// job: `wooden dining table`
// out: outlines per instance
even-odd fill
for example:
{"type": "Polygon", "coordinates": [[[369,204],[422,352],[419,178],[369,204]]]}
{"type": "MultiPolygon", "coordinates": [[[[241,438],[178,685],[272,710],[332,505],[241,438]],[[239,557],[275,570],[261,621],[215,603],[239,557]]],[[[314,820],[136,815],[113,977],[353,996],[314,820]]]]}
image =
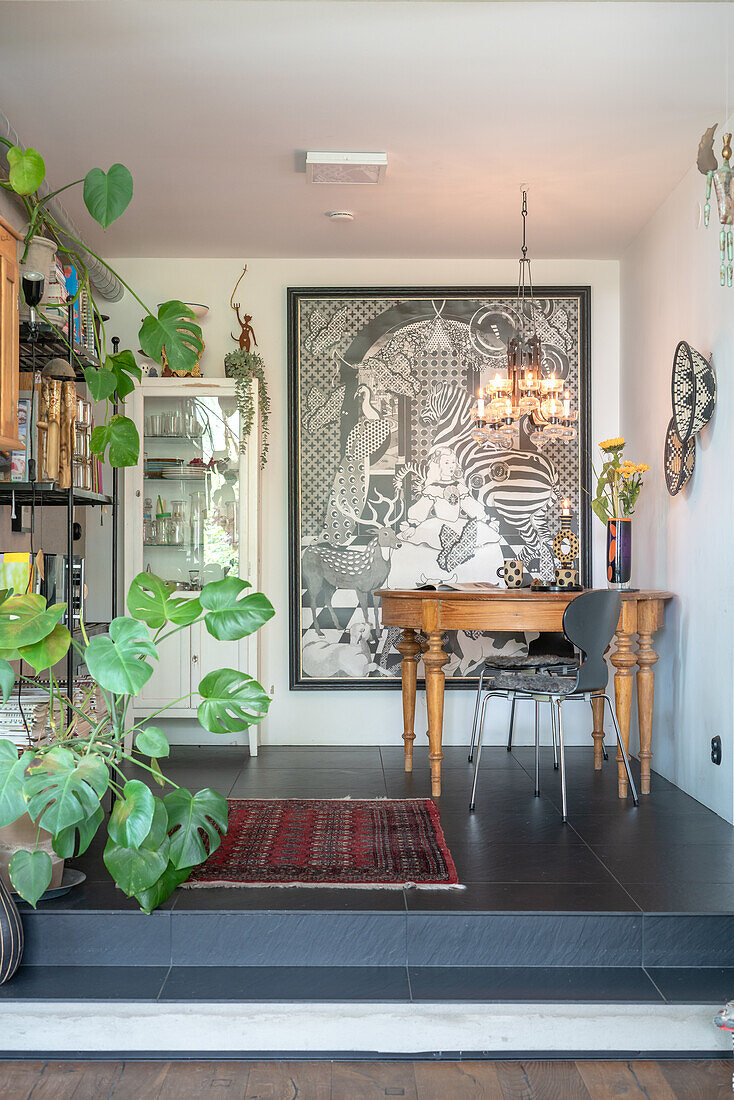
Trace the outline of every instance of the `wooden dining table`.
{"type": "MultiPolygon", "coordinates": [[[[461,590],[381,589],[374,594],[381,600],[383,626],[399,627],[403,631],[397,647],[403,658],[401,663],[405,772],[412,772],[418,661],[424,661],[428,720],[429,754],[432,794],[440,797],[445,677],[443,667],[448,659],[443,647],[443,635],[449,631],[524,632],[561,632],[565,608],[580,592],[535,592],[530,589],[509,589],[465,585],[461,590]]],[[[623,590],[621,612],[615,635],[615,648],[610,658],[615,669],[614,682],[616,713],[625,748],[629,743],[634,668],[637,682],[641,778],[641,794],[649,794],[655,667],[658,657],[652,645],[654,635],[664,623],[664,607],[674,594],[665,591],[623,590]]],[[[593,722],[594,768],[600,770],[603,756],[603,699],[592,700],[593,722]]],[[[617,751],[619,798],[627,796],[627,781],[622,758],[617,751]]]]}

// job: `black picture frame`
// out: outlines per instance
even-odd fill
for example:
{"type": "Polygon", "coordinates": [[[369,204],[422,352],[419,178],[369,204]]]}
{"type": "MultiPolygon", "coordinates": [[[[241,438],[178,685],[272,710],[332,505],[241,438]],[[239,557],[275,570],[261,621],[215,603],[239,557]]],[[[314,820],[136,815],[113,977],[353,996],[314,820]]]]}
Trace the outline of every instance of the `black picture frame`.
{"type": "MultiPolygon", "coordinates": [[[[300,452],[298,328],[298,307],[302,300],[370,298],[401,298],[435,300],[464,298],[469,299],[517,298],[517,287],[502,285],[498,286],[391,287],[287,287],[288,507],[289,617],[289,687],[295,691],[401,690],[401,678],[356,680],[345,678],[324,678],[304,677],[301,668],[301,610],[300,469],[300,452]]],[[[591,446],[591,287],[587,285],[545,285],[534,287],[534,299],[574,298],[579,302],[579,415],[578,422],[580,495],[578,513],[578,526],[581,544],[579,563],[580,582],[585,587],[590,587],[592,576],[592,531],[590,499],[592,484],[591,446]]],[[[476,689],[477,677],[446,677],[446,689],[476,689]]]]}

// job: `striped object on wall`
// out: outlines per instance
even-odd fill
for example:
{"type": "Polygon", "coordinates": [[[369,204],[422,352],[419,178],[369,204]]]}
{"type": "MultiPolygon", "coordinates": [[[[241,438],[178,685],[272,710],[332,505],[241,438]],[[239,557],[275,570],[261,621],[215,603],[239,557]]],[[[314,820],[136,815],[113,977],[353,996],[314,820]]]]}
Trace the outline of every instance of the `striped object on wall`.
{"type": "Polygon", "coordinates": [[[4,882],[0,879],[0,985],[12,978],[19,966],[22,958],[24,946],[24,939],[23,928],[19,912],[4,882]]]}

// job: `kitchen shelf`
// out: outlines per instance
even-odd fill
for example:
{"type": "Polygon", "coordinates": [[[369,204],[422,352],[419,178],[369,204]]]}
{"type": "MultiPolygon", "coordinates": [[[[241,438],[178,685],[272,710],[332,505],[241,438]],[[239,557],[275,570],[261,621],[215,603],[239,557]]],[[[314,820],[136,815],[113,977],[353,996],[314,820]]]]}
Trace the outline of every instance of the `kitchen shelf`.
{"type": "Polygon", "coordinates": [[[183,550],[183,549],[192,550],[199,550],[203,547],[201,543],[158,543],[144,542],[143,547],[165,548],[183,550]]]}
{"type": "MultiPolygon", "coordinates": [[[[49,506],[66,507],[69,502],[69,490],[59,488],[52,483],[46,482],[36,482],[35,487],[35,504],[41,506],[49,506]]],[[[31,504],[34,498],[33,484],[29,482],[1,482],[0,487],[0,503],[11,503],[14,494],[16,504],[22,506],[31,504]]],[[[113,504],[113,496],[97,493],[79,488],[73,490],[73,505],[78,506],[101,506],[113,504]]]]}
{"type": "Polygon", "coordinates": [[[167,440],[175,441],[186,440],[194,444],[202,438],[203,434],[197,437],[182,434],[178,435],[167,434],[163,435],[154,435],[145,433],[144,438],[146,440],[167,440]]]}
{"type": "MultiPolygon", "coordinates": [[[[36,343],[36,352],[37,370],[39,351],[44,359],[56,357],[69,361],[69,348],[68,344],[57,328],[48,322],[40,321],[38,325],[38,337],[36,343]]],[[[22,321],[19,327],[20,348],[19,361],[21,370],[31,371],[33,358],[32,345],[29,339],[30,327],[28,321],[22,321]]],[[[87,351],[85,347],[75,342],[73,347],[74,357],[73,365],[77,380],[84,381],[83,367],[99,367],[99,359],[87,351]]]]}
{"type": "MultiPolygon", "coordinates": [[[[0,503],[7,505],[14,501],[19,506],[66,508],[66,554],[70,567],[74,557],[74,507],[111,506],[112,542],[110,581],[111,619],[117,617],[118,597],[118,471],[112,470],[112,490],[110,494],[98,493],[78,488],[62,489],[52,482],[0,482],[0,503]]],[[[32,344],[29,340],[30,326],[26,321],[19,324],[20,364],[22,370],[31,371],[35,355],[36,371],[40,369],[49,358],[56,357],[71,362],[77,381],[84,381],[83,368],[100,366],[97,357],[75,343],[71,353],[68,344],[60,332],[48,322],[40,321],[37,330],[37,338],[32,344]]],[[[82,637],[80,628],[74,625],[73,612],[73,567],[66,570],[65,600],[67,607],[64,622],[67,627],[71,626],[74,637],[82,637]]],[[[81,658],[71,646],[66,656],[66,680],[72,687],[81,658]]],[[[109,628],[107,623],[86,623],[87,634],[104,632],[109,628]]],[[[74,321],[72,301],[67,304],[68,314],[67,331],[73,332],[74,321]]],[[[73,454],[71,458],[72,480],[76,463],[73,454]]],[[[117,414],[118,404],[116,397],[113,403],[113,411],[117,414]]],[[[113,338],[113,348],[120,342],[113,338]]]]}

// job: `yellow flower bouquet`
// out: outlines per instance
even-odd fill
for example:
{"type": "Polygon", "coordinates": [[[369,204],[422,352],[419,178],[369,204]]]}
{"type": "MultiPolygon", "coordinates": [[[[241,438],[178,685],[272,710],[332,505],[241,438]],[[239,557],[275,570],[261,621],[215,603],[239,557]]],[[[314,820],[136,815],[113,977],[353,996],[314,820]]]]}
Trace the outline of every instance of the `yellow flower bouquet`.
{"type": "Polygon", "coordinates": [[[599,447],[603,456],[603,463],[600,472],[594,471],[597,482],[595,495],[591,500],[591,506],[595,515],[605,524],[612,518],[628,518],[632,516],[643,484],[643,477],[651,468],[645,463],[636,463],[622,457],[626,440],[622,437],[616,437],[600,442],[599,447]]]}

